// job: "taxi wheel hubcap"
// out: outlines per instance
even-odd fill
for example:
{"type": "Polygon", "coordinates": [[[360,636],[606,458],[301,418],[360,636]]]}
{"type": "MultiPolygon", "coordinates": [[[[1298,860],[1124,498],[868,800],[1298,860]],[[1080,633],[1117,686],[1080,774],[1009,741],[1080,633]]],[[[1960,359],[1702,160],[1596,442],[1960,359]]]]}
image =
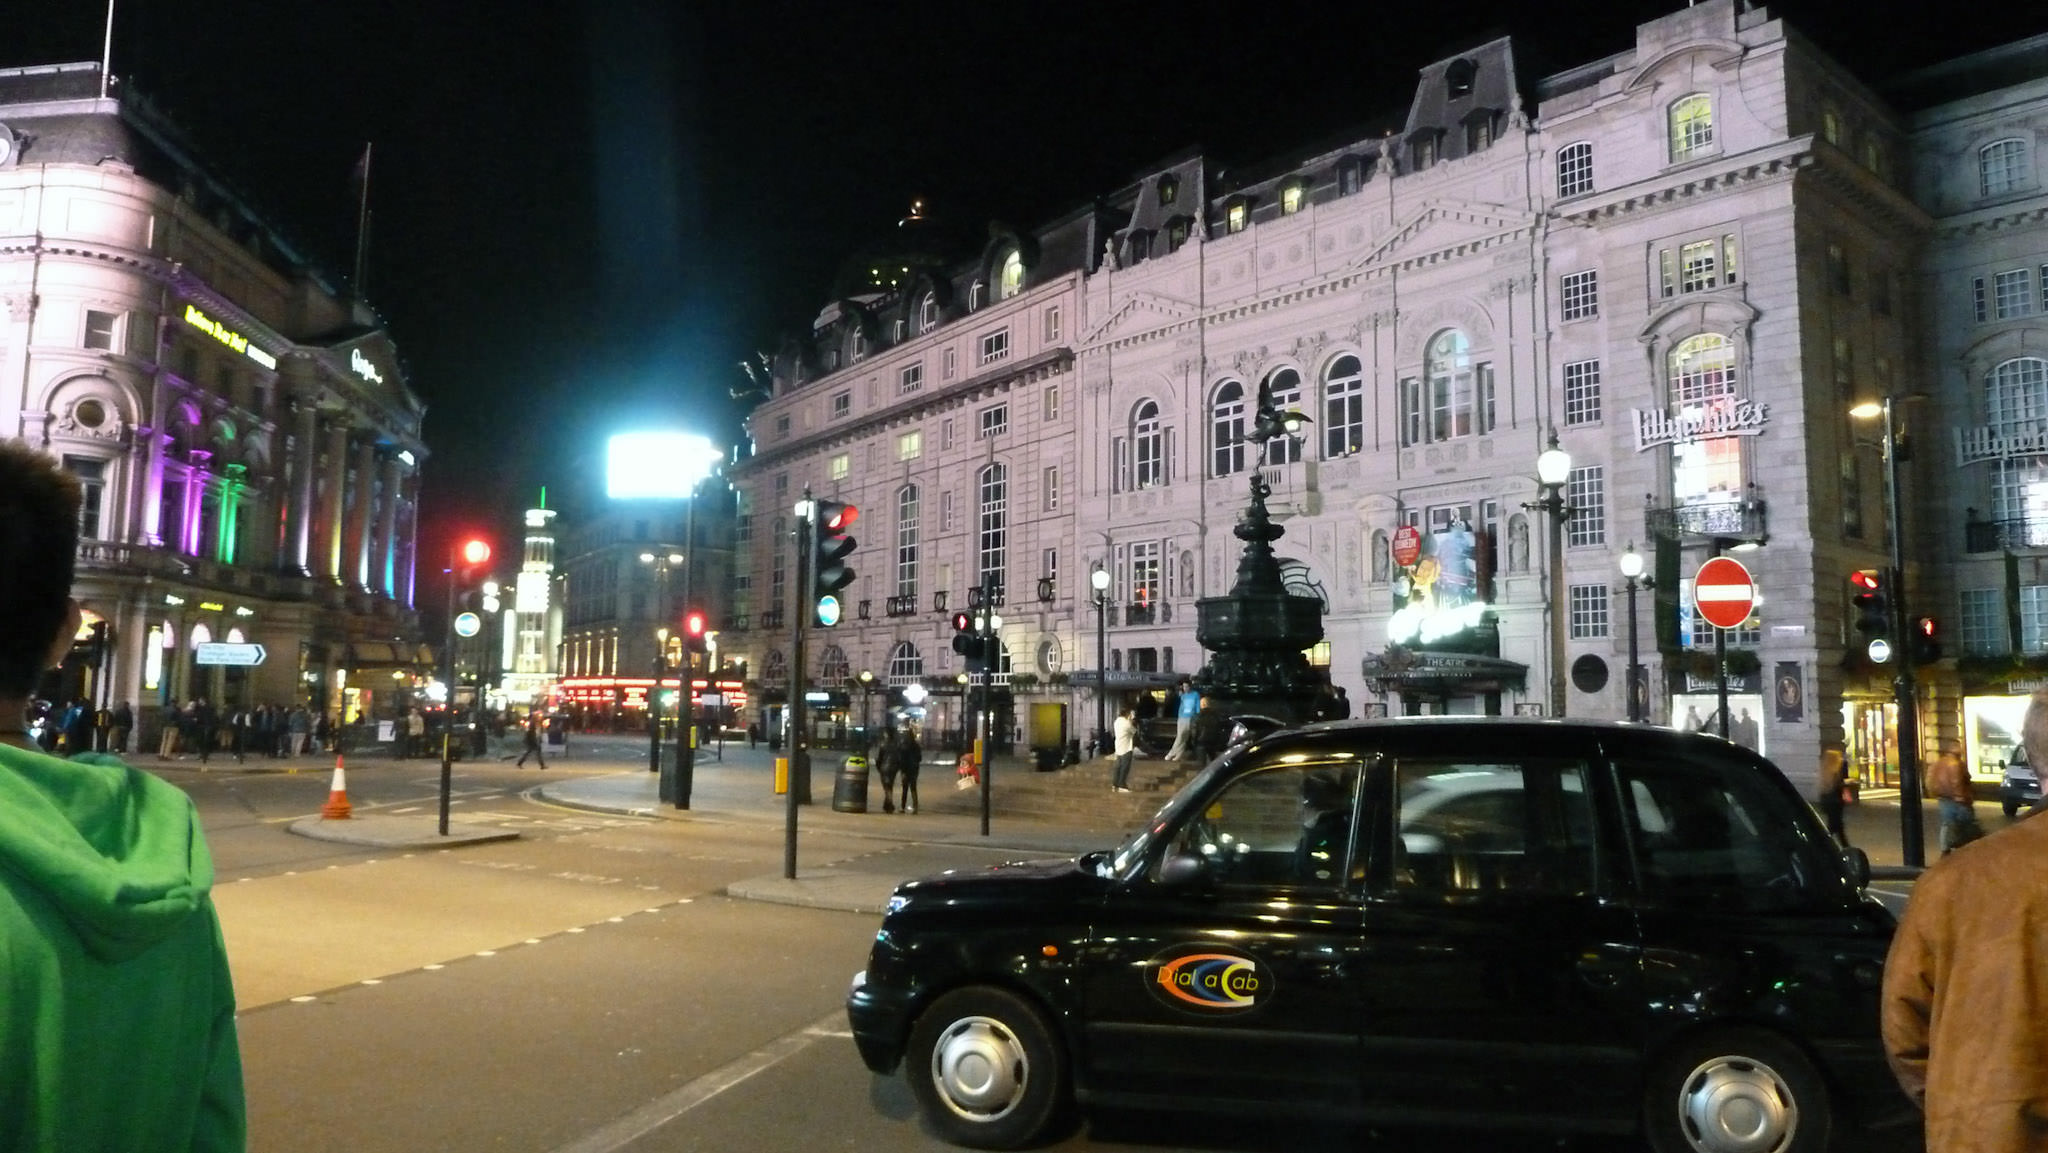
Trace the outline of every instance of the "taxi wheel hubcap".
{"type": "Polygon", "coordinates": [[[946,1104],[959,1116],[978,1121],[994,1120],[1009,1111],[1020,1098],[1028,1079],[1028,1063],[1024,1046],[1017,1036],[999,1020],[973,1015],[954,1022],[938,1038],[932,1053],[932,1078],[946,1104]]]}
{"type": "Polygon", "coordinates": [[[1681,1125],[1692,1146],[1702,1153],[1778,1153],[1789,1148],[1797,1127],[1798,1107],[1789,1085],[1774,1069],[1758,1060],[1737,1056],[1718,1056],[1701,1063],[1683,1083],[1677,1103],[1681,1125]]]}

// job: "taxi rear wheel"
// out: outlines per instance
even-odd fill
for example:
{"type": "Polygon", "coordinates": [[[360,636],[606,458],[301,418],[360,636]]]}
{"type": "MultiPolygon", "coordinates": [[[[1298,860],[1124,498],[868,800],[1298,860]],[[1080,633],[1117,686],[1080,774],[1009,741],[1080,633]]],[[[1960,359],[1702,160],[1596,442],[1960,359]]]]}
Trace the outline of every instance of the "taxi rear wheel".
{"type": "Polygon", "coordinates": [[[923,1111],[943,1137],[956,1144],[989,1149],[1017,1149],[1047,1136],[1064,1113],[1069,1091],[1066,1059],[1043,1015],[1022,998],[1001,989],[971,986],[944,995],[922,1014],[913,1030],[906,1066],[911,1086],[923,1111]]]}
{"type": "Polygon", "coordinates": [[[1833,1120],[1828,1090],[1810,1061],[1795,1047],[1767,1031],[1736,1029],[1705,1034],[1676,1045],[1652,1066],[1645,1091],[1644,1132],[1653,1153],[1820,1153],[1828,1147],[1833,1120]]]}

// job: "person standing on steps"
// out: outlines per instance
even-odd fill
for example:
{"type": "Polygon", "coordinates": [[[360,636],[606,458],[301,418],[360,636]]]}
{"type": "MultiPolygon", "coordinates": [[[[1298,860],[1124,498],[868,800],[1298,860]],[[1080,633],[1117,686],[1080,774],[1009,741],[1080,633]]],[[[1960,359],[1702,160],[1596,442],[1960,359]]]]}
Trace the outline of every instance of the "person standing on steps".
{"type": "Polygon", "coordinates": [[[1130,792],[1127,784],[1135,752],[1136,728],[1130,707],[1121,708],[1113,724],[1115,758],[1111,786],[1115,792],[1130,792]]]}
{"type": "Polygon", "coordinates": [[[1189,680],[1183,678],[1179,683],[1179,693],[1176,731],[1174,741],[1165,758],[1169,761],[1184,760],[1193,750],[1192,738],[1196,720],[1201,710],[1201,695],[1194,690],[1189,680]]]}

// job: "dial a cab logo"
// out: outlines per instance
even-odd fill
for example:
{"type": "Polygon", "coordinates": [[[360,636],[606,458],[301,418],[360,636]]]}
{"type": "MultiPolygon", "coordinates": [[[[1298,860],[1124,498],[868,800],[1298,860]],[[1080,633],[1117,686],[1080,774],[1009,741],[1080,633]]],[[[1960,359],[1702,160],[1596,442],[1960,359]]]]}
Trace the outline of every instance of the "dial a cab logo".
{"type": "Polygon", "coordinates": [[[1146,966],[1146,982],[1153,995],[1169,1007],[1181,1010],[1232,1013],[1252,1009],[1269,998],[1271,990],[1266,969],[1254,958],[1199,946],[1183,946],[1154,957],[1146,966]]]}

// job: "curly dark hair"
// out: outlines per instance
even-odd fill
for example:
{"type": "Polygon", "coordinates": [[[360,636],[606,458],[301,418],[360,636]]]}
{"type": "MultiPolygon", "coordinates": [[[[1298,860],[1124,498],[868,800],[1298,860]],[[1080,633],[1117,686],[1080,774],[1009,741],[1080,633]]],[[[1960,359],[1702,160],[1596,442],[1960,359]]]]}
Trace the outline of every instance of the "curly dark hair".
{"type": "Polygon", "coordinates": [[[0,696],[23,697],[31,692],[66,616],[75,567],[81,494],[78,484],[55,460],[19,441],[0,442],[0,613],[0,696]]]}

